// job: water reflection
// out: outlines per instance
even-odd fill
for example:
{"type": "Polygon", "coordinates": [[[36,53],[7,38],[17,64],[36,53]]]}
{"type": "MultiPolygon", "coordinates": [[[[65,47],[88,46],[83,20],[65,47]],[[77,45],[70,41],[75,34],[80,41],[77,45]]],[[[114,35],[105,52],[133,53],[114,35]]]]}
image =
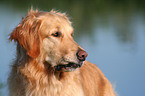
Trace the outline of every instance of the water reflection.
{"type": "MultiPolygon", "coordinates": [[[[13,43],[9,43],[7,39],[9,34],[13,29],[20,21],[22,16],[24,16],[28,9],[32,6],[41,10],[48,11],[53,8],[59,10],[63,12],[67,12],[73,24],[75,30],[75,34],[74,36],[76,41],[82,46],[86,49],[89,54],[87,59],[92,62],[98,65],[102,70],[110,81],[116,82],[117,87],[116,89],[119,94],[123,96],[144,96],[145,83],[143,83],[145,80],[145,70],[144,72],[145,64],[145,43],[144,45],[145,39],[145,7],[144,5],[145,1],[135,0],[130,1],[128,0],[108,0],[110,1],[102,0],[84,0],[86,1],[78,0],[62,0],[53,0],[49,1],[43,0],[40,2],[33,0],[27,0],[23,1],[15,0],[0,0],[0,13],[1,11],[0,20],[0,42],[0,56],[2,64],[0,64],[0,80],[5,83],[8,76],[8,71],[9,73],[10,68],[8,67],[14,58],[15,56],[15,48],[13,43]],[[136,88],[132,87],[132,85],[139,86],[136,88]],[[135,83],[139,81],[141,83],[135,83]]],[[[7,88],[3,89],[2,90],[5,95],[7,88]]]]}
{"type": "Polygon", "coordinates": [[[2,96],[2,94],[1,90],[4,86],[4,84],[2,83],[0,83],[0,96],[2,96]]]}

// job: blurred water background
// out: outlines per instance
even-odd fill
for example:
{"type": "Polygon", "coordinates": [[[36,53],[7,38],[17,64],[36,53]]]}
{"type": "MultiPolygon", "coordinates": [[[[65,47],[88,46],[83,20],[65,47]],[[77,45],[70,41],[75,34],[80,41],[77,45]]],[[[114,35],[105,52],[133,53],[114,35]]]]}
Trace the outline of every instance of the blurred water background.
{"type": "Polygon", "coordinates": [[[14,58],[15,60],[15,44],[8,41],[9,33],[18,25],[21,20],[22,16],[25,16],[28,10],[33,6],[33,7],[43,11],[50,11],[51,9],[55,9],[62,12],[66,12],[73,22],[73,26],[75,30],[74,38],[88,53],[87,60],[95,64],[102,70],[105,75],[111,82],[114,86],[117,93],[121,96],[145,96],[145,1],[141,0],[40,0],[42,1],[34,0],[0,0],[0,96],[7,96],[8,93],[7,84],[6,85],[8,75],[10,70],[10,65],[14,58]]]}

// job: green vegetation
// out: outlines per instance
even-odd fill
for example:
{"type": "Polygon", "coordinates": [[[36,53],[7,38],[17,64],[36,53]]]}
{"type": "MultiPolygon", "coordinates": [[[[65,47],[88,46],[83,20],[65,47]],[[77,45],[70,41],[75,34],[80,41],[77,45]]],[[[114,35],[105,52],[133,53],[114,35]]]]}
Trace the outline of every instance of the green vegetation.
{"type": "MultiPolygon", "coordinates": [[[[83,34],[92,35],[93,35],[93,31],[95,27],[103,26],[104,28],[108,28],[109,25],[110,27],[110,23],[112,23],[116,31],[115,34],[119,37],[122,42],[132,42],[135,34],[132,31],[132,27],[131,29],[132,23],[132,19],[137,18],[135,17],[139,14],[142,14],[145,18],[145,8],[144,3],[145,5],[145,0],[21,0],[23,1],[17,0],[1,0],[0,2],[1,4],[5,4],[6,6],[10,6],[14,8],[18,11],[23,11],[25,12],[33,6],[35,8],[33,9],[37,8],[40,10],[46,11],[50,11],[51,9],[55,9],[59,11],[66,12],[70,15],[69,16],[73,22],[73,24],[75,31],[78,31],[75,33],[75,37],[76,37],[82,34],[79,32],[83,32],[83,34]]],[[[144,21],[145,23],[145,20],[143,20],[144,21]]]]}

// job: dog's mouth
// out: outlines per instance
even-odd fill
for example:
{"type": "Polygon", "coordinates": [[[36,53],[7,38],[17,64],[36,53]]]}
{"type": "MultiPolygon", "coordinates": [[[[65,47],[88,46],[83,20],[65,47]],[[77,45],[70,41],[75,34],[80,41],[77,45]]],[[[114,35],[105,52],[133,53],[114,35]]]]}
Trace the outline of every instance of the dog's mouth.
{"type": "Polygon", "coordinates": [[[64,64],[60,64],[56,66],[54,66],[54,69],[57,71],[68,72],[76,70],[76,69],[81,67],[83,63],[84,62],[82,62],[78,64],[70,62],[70,63],[63,65],[64,64]]]}

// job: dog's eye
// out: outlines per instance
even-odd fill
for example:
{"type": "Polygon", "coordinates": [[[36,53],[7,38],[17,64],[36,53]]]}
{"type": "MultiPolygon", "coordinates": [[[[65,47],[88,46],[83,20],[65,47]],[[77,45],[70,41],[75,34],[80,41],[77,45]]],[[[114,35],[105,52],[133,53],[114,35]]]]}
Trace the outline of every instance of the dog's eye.
{"type": "Polygon", "coordinates": [[[61,33],[60,32],[56,32],[51,35],[55,37],[60,37],[61,35],[61,33]]]}
{"type": "Polygon", "coordinates": [[[72,32],[71,36],[75,35],[73,34],[72,32]]]}

